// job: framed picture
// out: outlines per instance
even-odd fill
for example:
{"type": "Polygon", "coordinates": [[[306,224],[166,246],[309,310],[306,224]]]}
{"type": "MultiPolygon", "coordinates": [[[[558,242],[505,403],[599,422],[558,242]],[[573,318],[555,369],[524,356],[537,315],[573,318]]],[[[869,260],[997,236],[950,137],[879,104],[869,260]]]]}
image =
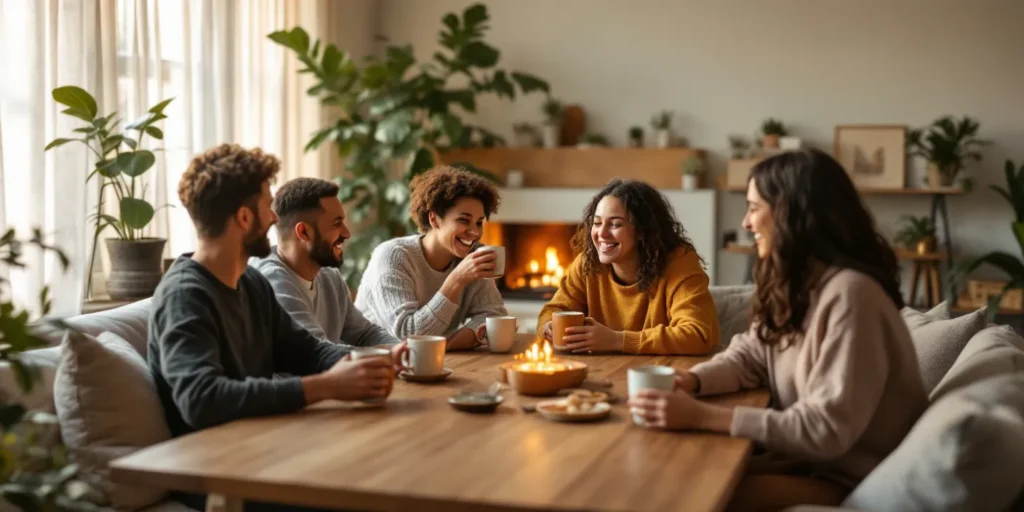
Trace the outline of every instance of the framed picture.
{"type": "Polygon", "coordinates": [[[839,125],[835,127],[834,142],[834,156],[845,169],[858,189],[905,189],[906,159],[905,143],[907,128],[903,125],[839,125]]]}

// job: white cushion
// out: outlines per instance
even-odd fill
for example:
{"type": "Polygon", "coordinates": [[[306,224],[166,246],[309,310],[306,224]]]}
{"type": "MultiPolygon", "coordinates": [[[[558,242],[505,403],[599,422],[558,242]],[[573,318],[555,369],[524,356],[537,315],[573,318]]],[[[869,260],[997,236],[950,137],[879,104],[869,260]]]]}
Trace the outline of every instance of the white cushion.
{"type": "Polygon", "coordinates": [[[1024,339],[1008,326],[992,326],[982,330],[971,339],[961,352],[952,366],[943,378],[932,391],[929,398],[933,402],[950,392],[997,375],[1020,372],[1024,371],[1024,339]]]}
{"type": "MultiPolygon", "coordinates": [[[[132,345],[141,356],[146,357],[148,333],[148,323],[152,299],[148,298],[113,309],[100,312],[76,316],[65,320],[67,324],[84,333],[96,337],[105,332],[110,332],[127,341],[132,345]]],[[[39,325],[34,332],[39,336],[45,339],[52,345],[60,344],[64,337],[64,331],[48,325],[39,325]]]]}
{"type": "Polygon", "coordinates": [[[1024,375],[1002,375],[985,380],[952,392],[938,401],[929,408],[900,445],[843,501],[843,506],[869,511],[999,511],[1007,509],[1024,488],[1024,383],[1024,375]]]}
{"type": "Polygon", "coordinates": [[[901,313],[910,331],[926,392],[931,392],[951,367],[969,340],[987,326],[986,308],[955,318],[945,318],[945,302],[930,311],[923,313],[908,307],[903,309],[901,313]]]}
{"type": "Polygon", "coordinates": [[[54,386],[54,397],[64,443],[75,456],[85,471],[100,476],[104,490],[117,508],[137,509],[156,503],[165,497],[165,490],[112,483],[109,478],[109,461],[171,438],[155,384],[145,361],[128,342],[111,333],[103,333],[96,337],[68,333],[62,345],[63,351],[54,386]]]}

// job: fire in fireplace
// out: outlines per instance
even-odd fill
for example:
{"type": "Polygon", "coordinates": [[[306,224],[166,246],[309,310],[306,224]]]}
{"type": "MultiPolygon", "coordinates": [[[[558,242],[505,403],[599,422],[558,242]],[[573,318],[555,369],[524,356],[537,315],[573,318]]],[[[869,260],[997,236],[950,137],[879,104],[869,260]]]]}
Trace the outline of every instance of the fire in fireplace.
{"type": "Polygon", "coordinates": [[[547,300],[552,297],[567,269],[575,256],[571,248],[571,239],[576,230],[577,226],[573,224],[550,223],[546,224],[511,224],[487,223],[481,242],[488,245],[503,245],[506,249],[506,269],[504,278],[497,285],[505,298],[547,300]]]}

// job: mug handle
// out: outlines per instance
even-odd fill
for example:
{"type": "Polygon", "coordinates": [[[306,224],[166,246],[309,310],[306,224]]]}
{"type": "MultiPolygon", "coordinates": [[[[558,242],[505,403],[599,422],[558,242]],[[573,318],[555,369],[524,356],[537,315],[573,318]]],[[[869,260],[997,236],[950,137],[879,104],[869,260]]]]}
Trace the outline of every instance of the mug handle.
{"type": "Polygon", "coordinates": [[[411,368],[411,364],[409,358],[411,350],[410,348],[409,350],[405,350],[402,354],[401,359],[401,363],[402,367],[407,368],[411,368]]]}

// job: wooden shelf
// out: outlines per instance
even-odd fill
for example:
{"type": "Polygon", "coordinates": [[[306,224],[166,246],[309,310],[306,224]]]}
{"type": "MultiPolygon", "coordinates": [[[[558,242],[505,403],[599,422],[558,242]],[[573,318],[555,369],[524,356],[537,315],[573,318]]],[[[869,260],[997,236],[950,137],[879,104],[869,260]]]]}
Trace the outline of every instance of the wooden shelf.
{"type": "Polygon", "coordinates": [[[503,180],[510,169],[522,171],[525,187],[567,187],[578,188],[601,187],[614,178],[630,178],[644,181],[657,188],[670,189],[682,189],[680,166],[684,160],[694,155],[704,159],[705,151],[697,148],[665,148],[596,147],[584,148],[569,147],[549,148],[476,148],[452,150],[437,155],[438,163],[449,164],[465,162],[493,173],[503,180]]]}
{"type": "MultiPolygon", "coordinates": [[[[961,195],[965,194],[964,189],[954,188],[916,188],[894,189],[883,189],[863,188],[858,191],[864,195],[884,195],[907,196],[922,196],[945,195],[961,195]]],[[[737,193],[746,192],[746,187],[728,187],[723,190],[732,193],[737,193]]]]}
{"type": "MultiPolygon", "coordinates": [[[[949,308],[951,313],[958,313],[962,314],[971,313],[981,308],[974,306],[968,301],[968,298],[963,296],[958,299],[957,303],[949,308]]],[[[1024,310],[1000,308],[998,315],[1024,315],[1024,310]]]]}
{"type": "MultiPolygon", "coordinates": [[[[940,252],[925,254],[919,254],[913,251],[901,248],[894,248],[895,252],[898,259],[906,261],[944,261],[948,259],[948,253],[940,252]]],[[[752,255],[756,254],[756,248],[752,245],[733,243],[729,243],[723,249],[725,252],[737,254],[752,255]]]]}

